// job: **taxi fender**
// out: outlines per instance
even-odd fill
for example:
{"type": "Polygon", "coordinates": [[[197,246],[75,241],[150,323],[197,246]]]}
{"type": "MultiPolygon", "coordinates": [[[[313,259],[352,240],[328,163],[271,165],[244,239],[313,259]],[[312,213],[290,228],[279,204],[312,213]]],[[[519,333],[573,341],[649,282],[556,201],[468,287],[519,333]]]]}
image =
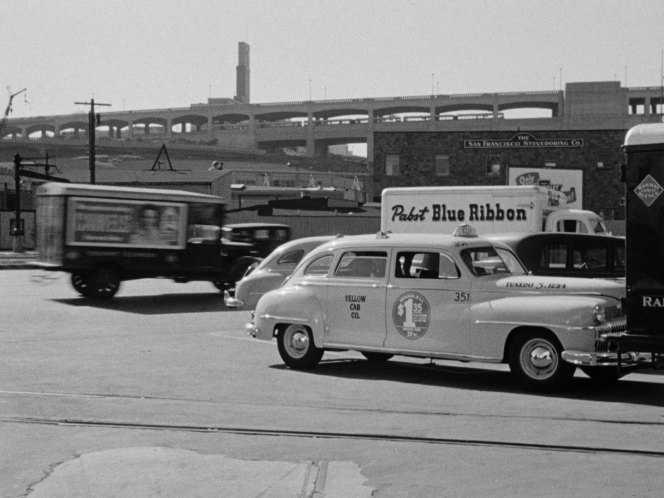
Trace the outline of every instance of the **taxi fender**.
{"type": "Polygon", "coordinates": [[[271,333],[275,327],[297,323],[303,324],[310,328],[313,334],[314,344],[318,347],[323,347],[324,318],[323,308],[318,298],[308,287],[295,285],[279,288],[266,293],[260,299],[256,307],[255,316],[259,321],[269,320],[271,333]],[[269,316],[265,317],[264,309],[270,309],[269,316]]]}
{"type": "Polygon", "coordinates": [[[471,322],[477,333],[480,344],[484,340],[485,345],[493,344],[496,350],[502,348],[510,335],[515,329],[534,328],[549,330],[557,337],[564,349],[577,348],[592,348],[596,336],[593,310],[596,305],[615,306],[620,302],[616,299],[603,296],[564,295],[535,295],[531,296],[506,297],[477,303],[471,307],[471,322]],[[496,340],[499,336],[501,341],[496,340]]]}

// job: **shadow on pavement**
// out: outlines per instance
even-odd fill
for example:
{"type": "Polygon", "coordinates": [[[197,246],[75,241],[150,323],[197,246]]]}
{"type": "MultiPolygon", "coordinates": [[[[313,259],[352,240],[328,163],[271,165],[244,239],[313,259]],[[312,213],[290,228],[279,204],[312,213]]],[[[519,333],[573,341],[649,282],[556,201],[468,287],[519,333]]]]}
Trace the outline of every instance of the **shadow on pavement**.
{"type": "MultiPolygon", "coordinates": [[[[649,382],[635,374],[630,374],[611,384],[599,384],[578,372],[566,390],[552,393],[539,393],[526,391],[508,371],[498,371],[480,366],[455,366],[437,364],[401,362],[397,359],[384,362],[359,359],[350,359],[328,360],[324,359],[312,370],[302,372],[309,374],[369,380],[380,380],[473,390],[512,393],[521,393],[539,397],[636,404],[659,407],[664,407],[664,383],[649,382]]],[[[271,368],[288,368],[281,364],[271,368]]],[[[662,377],[658,375],[653,375],[653,379],[662,377]]]]}
{"type": "Polygon", "coordinates": [[[88,307],[148,315],[157,315],[198,312],[233,312],[237,310],[224,307],[223,295],[218,292],[210,293],[195,293],[165,294],[145,296],[121,296],[106,300],[80,297],[76,298],[52,299],[56,302],[77,307],[88,307]]]}

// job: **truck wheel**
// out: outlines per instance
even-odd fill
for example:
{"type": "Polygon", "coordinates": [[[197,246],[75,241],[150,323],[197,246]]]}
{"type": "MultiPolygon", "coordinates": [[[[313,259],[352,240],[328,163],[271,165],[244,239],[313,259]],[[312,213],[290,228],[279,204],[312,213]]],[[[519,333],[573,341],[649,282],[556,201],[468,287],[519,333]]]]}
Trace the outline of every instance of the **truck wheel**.
{"type": "Polygon", "coordinates": [[[522,385],[528,389],[538,391],[549,391],[563,388],[572,378],[576,367],[564,361],[561,355],[562,348],[556,338],[541,332],[533,331],[517,336],[509,349],[508,356],[509,365],[511,371],[522,385]]]}
{"type": "Polygon", "coordinates": [[[120,280],[116,271],[108,268],[104,268],[95,271],[90,278],[89,283],[92,289],[92,295],[97,298],[108,299],[112,298],[116,293],[120,286],[120,280]]]}
{"type": "Polygon", "coordinates": [[[361,353],[367,360],[372,361],[387,361],[393,357],[393,354],[376,352],[361,352],[361,353]]]}
{"type": "Polygon", "coordinates": [[[291,324],[279,333],[277,339],[279,354],[286,365],[294,369],[310,369],[317,365],[324,353],[324,350],[316,347],[314,343],[310,329],[300,324],[291,324]]]}
{"type": "Polygon", "coordinates": [[[583,372],[593,381],[599,384],[610,384],[615,382],[630,372],[623,369],[620,373],[617,367],[594,367],[580,367],[583,372]]]}
{"type": "Polygon", "coordinates": [[[92,297],[94,294],[90,285],[89,280],[89,275],[85,273],[72,273],[71,278],[71,283],[75,290],[80,294],[85,297],[92,297]]]}
{"type": "Polygon", "coordinates": [[[229,274],[229,280],[231,281],[231,285],[234,285],[238,281],[242,279],[245,274],[249,269],[252,265],[257,264],[260,260],[257,258],[249,256],[243,256],[234,261],[231,267],[229,274]]]}

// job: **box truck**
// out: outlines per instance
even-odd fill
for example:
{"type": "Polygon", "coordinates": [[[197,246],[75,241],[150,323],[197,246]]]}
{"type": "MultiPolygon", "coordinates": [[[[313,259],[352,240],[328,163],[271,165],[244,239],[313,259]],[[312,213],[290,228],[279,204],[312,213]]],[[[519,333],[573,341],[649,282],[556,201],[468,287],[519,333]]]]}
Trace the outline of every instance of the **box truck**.
{"type": "MultiPolygon", "coordinates": [[[[85,297],[110,298],[117,292],[121,282],[133,279],[163,277],[179,282],[199,280],[211,281],[220,291],[227,289],[243,276],[247,268],[269,252],[267,246],[260,245],[250,235],[258,232],[243,225],[235,231],[247,235],[241,240],[232,240],[223,232],[234,233],[231,226],[224,226],[224,202],[221,197],[178,190],[155,189],[47,182],[37,188],[37,236],[38,264],[45,269],[71,273],[71,282],[76,291],[85,297]]],[[[273,238],[272,233],[288,234],[288,226],[261,224],[261,239],[273,238]]],[[[285,236],[278,239],[282,242],[289,239],[285,236]]]]}
{"type": "Polygon", "coordinates": [[[478,234],[501,232],[539,232],[546,231],[608,234],[606,227],[600,216],[592,211],[567,208],[567,196],[560,191],[540,186],[437,186],[433,187],[410,187],[388,188],[383,190],[381,202],[381,230],[396,233],[442,233],[451,234],[459,224],[468,224],[476,228],[478,234]]]}

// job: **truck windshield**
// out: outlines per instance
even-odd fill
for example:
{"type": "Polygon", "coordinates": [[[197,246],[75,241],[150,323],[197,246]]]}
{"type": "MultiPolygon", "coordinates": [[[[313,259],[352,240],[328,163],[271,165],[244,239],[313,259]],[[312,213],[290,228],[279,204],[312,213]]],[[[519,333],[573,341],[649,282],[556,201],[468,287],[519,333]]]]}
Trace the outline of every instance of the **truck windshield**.
{"type": "Polygon", "coordinates": [[[478,247],[464,250],[461,254],[463,260],[465,264],[472,273],[477,276],[500,275],[525,275],[527,272],[514,254],[506,249],[494,247],[478,247]]]}

